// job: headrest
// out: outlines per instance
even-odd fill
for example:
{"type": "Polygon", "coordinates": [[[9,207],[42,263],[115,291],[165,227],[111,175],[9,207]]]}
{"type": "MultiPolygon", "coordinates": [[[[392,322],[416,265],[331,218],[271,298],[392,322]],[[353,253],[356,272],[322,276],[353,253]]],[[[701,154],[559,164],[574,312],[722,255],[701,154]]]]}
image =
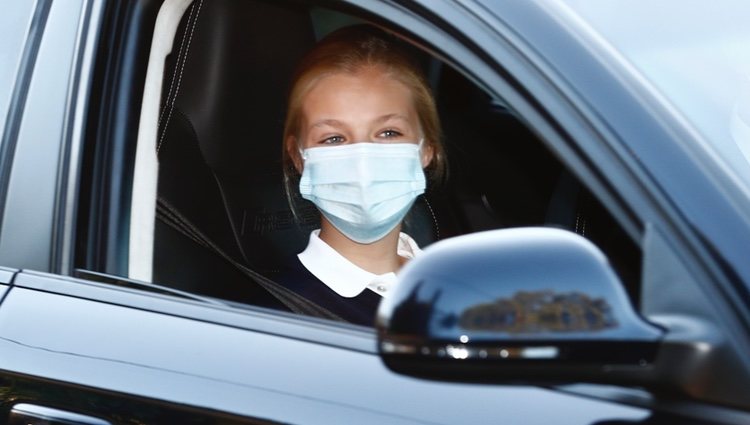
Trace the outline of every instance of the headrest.
{"type": "Polygon", "coordinates": [[[200,3],[194,28],[188,21],[185,43],[189,43],[186,65],[176,69],[178,86],[182,86],[175,106],[191,122],[205,160],[213,170],[221,173],[247,177],[248,173],[279,172],[284,109],[288,84],[297,61],[313,45],[315,38],[309,14],[306,9],[270,2],[212,0],[200,3]],[[278,162],[268,160],[277,157],[278,162]]]}

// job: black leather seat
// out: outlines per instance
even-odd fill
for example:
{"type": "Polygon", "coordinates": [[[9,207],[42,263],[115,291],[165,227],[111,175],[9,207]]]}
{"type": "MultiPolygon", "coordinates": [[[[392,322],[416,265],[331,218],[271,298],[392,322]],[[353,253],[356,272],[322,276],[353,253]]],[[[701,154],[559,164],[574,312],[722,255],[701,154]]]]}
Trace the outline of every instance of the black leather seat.
{"type": "Polygon", "coordinates": [[[280,146],[284,109],[284,98],[293,68],[299,59],[314,42],[314,34],[307,10],[269,2],[214,0],[194,3],[183,18],[165,76],[163,100],[158,147],[159,165],[159,209],[155,239],[154,281],[215,296],[250,301],[264,293],[249,282],[245,289],[240,282],[247,282],[247,278],[212,249],[204,247],[184,232],[170,225],[169,215],[180,215],[230,258],[261,272],[270,271],[267,260],[272,250],[267,247],[258,249],[255,239],[268,230],[290,232],[282,238],[292,245],[301,233],[290,219],[281,186],[280,146]]]}

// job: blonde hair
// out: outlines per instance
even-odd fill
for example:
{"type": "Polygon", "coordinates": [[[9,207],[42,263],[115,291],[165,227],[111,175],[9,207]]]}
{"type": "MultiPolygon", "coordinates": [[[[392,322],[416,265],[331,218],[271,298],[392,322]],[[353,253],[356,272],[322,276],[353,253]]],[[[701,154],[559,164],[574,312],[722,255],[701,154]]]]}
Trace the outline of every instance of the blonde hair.
{"type": "Polygon", "coordinates": [[[282,156],[283,160],[285,186],[294,212],[292,200],[297,192],[296,183],[299,174],[295,166],[301,159],[298,145],[294,141],[299,140],[302,117],[302,105],[305,97],[318,81],[327,76],[338,73],[353,74],[369,68],[380,68],[389,76],[404,84],[411,92],[424,140],[424,145],[432,150],[432,160],[425,170],[428,178],[432,184],[439,183],[444,178],[446,163],[444,151],[441,141],[441,129],[435,101],[425,77],[416,63],[406,52],[395,37],[375,27],[368,25],[357,25],[336,30],[324,38],[302,59],[294,75],[287,104],[287,113],[284,127],[282,156]]]}

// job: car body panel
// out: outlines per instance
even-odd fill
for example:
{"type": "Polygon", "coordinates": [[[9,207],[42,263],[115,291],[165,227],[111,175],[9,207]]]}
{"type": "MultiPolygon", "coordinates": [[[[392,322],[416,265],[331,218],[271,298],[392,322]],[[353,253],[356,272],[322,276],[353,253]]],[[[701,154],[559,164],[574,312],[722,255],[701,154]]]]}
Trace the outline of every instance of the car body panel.
{"type": "MultiPolygon", "coordinates": [[[[561,424],[582,424],[608,419],[639,420],[650,415],[647,410],[580,398],[541,388],[477,386],[417,380],[389,373],[376,354],[275,335],[199,320],[14,286],[0,310],[0,365],[16,375],[35,377],[87,387],[244,416],[294,423],[347,423],[355,417],[364,423],[494,423],[499,413],[509,420],[532,424],[549,423],[547,413],[539,408],[568,410],[571,403],[579,405],[561,424]]],[[[17,279],[23,286],[35,276],[24,276],[17,279]]],[[[297,327],[311,327],[305,319],[297,319],[297,327]]],[[[338,332],[336,325],[331,325],[328,332],[338,332]]],[[[369,332],[363,331],[367,338],[375,338],[369,332]]]]}

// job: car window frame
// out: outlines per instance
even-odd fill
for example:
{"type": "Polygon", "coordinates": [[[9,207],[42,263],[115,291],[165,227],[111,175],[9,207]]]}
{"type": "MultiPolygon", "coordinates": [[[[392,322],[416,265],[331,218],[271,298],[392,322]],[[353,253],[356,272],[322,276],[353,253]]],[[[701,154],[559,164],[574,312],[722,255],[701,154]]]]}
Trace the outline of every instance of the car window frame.
{"type": "MultiPolygon", "coordinates": [[[[443,20],[442,26],[422,18],[428,11],[420,9],[412,10],[399,5],[376,3],[365,5],[346,0],[331,10],[369,19],[388,28],[394,28],[402,37],[458,70],[486,92],[510,105],[524,120],[528,126],[536,131],[561,158],[570,161],[565,165],[577,174],[581,181],[592,182],[596,193],[633,239],[637,241],[643,231],[625,202],[612,193],[611,189],[572,146],[567,134],[562,134],[546,110],[539,110],[540,106],[501,65],[502,61],[518,61],[516,72],[528,72],[534,75],[542,89],[554,91],[547,79],[515,52],[511,41],[505,40],[503,46],[508,50],[498,59],[489,60],[478,46],[466,46],[462,38],[456,37],[443,20]],[[417,32],[424,40],[431,39],[432,47],[408,35],[417,32]]],[[[145,180],[147,189],[132,193],[127,277],[150,282],[153,256],[147,246],[153,248],[153,226],[142,226],[138,223],[155,222],[155,191],[158,165],[155,158],[156,130],[155,121],[158,116],[164,61],[171,48],[172,42],[159,43],[152,41],[152,46],[164,44],[161,49],[151,50],[148,74],[141,114],[137,148],[141,156],[137,156],[135,170],[134,186],[145,180]],[[143,261],[133,261],[137,257],[143,261]]],[[[154,36],[167,35],[173,41],[177,23],[190,4],[188,0],[175,0],[160,10],[174,24],[154,36]]],[[[467,20],[476,25],[475,19],[464,7],[446,4],[436,9],[444,8],[441,13],[467,20]]],[[[310,2],[317,6],[329,5],[327,1],[310,2]]]]}

